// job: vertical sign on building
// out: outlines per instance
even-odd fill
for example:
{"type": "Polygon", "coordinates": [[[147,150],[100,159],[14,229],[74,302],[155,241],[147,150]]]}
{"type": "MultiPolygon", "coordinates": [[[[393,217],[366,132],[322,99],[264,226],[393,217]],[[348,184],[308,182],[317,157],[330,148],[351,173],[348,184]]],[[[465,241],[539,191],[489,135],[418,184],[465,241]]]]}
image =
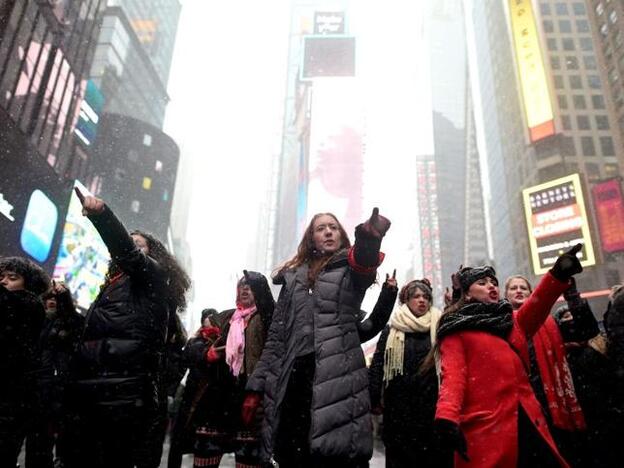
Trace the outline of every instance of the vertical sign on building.
{"type": "Polygon", "coordinates": [[[624,202],[619,178],[615,178],[593,185],[592,192],[595,210],[599,228],[601,243],[603,251],[609,253],[624,251],[624,202]]]}
{"type": "Polygon", "coordinates": [[[582,266],[595,265],[595,260],[593,248],[579,174],[572,175],[557,179],[523,190],[523,197],[530,245],[534,271],[536,275],[543,274],[551,268],[559,255],[577,243],[584,244],[579,256],[582,266]]]}
{"type": "Polygon", "coordinates": [[[516,59],[520,81],[526,117],[531,143],[555,134],[553,110],[548,85],[533,8],[531,0],[509,0],[509,4],[516,59]]]}

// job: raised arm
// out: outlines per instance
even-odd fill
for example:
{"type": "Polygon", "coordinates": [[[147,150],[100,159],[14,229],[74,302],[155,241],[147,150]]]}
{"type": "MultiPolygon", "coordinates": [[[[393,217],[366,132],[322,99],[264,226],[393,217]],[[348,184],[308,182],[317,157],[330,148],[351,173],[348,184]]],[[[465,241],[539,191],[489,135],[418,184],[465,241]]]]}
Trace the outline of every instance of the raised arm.
{"type": "Polygon", "coordinates": [[[101,200],[95,197],[85,196],[76,187],[76,193],[83,206],[83,214],[88,217],[98,231],[108,249],[111,256],[125,274],[147,280],[151,279],[161,272],[159,264],[152,258],[136,247],[132,238],[125,227],[108,206],[101,200]]]}
{"type": "Polygon", "coordinates": [[[380,252],[381,241],[390,227],[390,221],[386,218],[380,215],[378,208],[374,208],[371,217],[365,222],[357,226],[355,230],[355,242],[353,247],[349,250],[348,260],[354,274],[354,281],[357,287],[364,289],[368,288],[375,280],[377,267],[383,262],[384,254],[380,252]]]}
{"type": "Polygon", "coordinates": [[[548,316],[549,312],[559,296],[569,287],[570,279],[573,275],[582,271],[582,267],[576,254],[580,251],[582,244],[577,244],[559,257],[549,272],[544,275],[531,295],[520,308],[517,315],[517,320],[520,327],[528,337],[533,336],[542,325],[548,316]]]}

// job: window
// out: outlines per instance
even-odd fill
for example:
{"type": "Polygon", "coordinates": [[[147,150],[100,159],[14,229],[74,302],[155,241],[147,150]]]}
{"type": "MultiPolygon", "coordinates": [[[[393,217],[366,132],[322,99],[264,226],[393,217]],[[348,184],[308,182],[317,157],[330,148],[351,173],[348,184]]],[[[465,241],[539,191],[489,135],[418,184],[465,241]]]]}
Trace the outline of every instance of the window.
{"type": "Polygon", "coordinates": [[[615,156],[615,151],[613,142],[612,138],[608,136],[603,136],[605,137],[600,137],[600,141],[601,151],[603,156],[615,156]]]}
{"type": "Polygon", "coordinates": [[[560,59],[558,56],[551,56],[550,58],[551,64],[551,68],[554,70],[558,70],[561,68],[560,59]]]}
{"type": "MultiPolygon", "coordinates": [[[[614,163],[606,163],[604,166],[605,176],[607,177],[611,177],[618,176],[619,174],[619,169],[618,164],[614,163]]],[[[608,284],[612,284],[614,283],[610,283],[608,284]]]]}
{"type": "Polygon", "coordinates": [[[612,24],[616,24],[617,20],[617,14],[615,10],[613,10],[609,15],[609,20],[612,24]]]}
{"type": "Polygon", "coordinates": [[[586,163],[585,166],[585,170],[587,177],[590,182],[594,182],[600,179],[600,173],[598,165],[593,163],[586,163]]]}
{"type": "Polygon", "coordinates": [[[555,11],[557,15],[568,15],[568,11],[567,4],[562,2],[559,2],[555,4],[555,11]]]}
{"type": "Polygon", "coordinates": [[[570,75],[569,78],[570,88],[573,89],[580,89],[582,88],[582,84],[581,77],[578,75],[570,75]]]}
{"type": "Polygon", "coordinates": [[[553,51],[554,51],[558,50],[557,45],[556,39],[552,38],[548,38],[547,41],[547,46],[548,50],[553,51]]]}
{"type": "Polygon", "coordinates": [[[562,39],[562,44],[563,50],[570,51],[576,50],[575,49],[575,48],[573,39],[569,38],[566,38],[562,39]]]}
{"type": "Polygon", "coordinates": [[[582,33],[586,33],[590,32],[590,28],[589,23],[587,20],[577,20],[576,23],[577,32],[582,33]]]}
{"type": "Polygon", "coordinates": [[[609,81],[612,86],[616,81],[620,80],[619,79],[619,73],[617,68],[612,68],[608,73],[609,81]]]}
{"type": "Polygon", "coordinates": [[[544,32],[549,33],[550,33],[554,32],[554,28],[553,23],[551,20],[544,20],[543,22],[543,26],[544,32]]]}
{"type": "Polygon", "coordinates": [[[599,76],[597,75],[588,75],[587,78],[589,87],[593,89],[600,89],[601,87],[601,81],[599,76]]]}
{"type": "Polygon", "coordinates": [[[564,136],[561,140],[561,151],[563,156],[576,156],[576,149],[574,144],[574,140],[573,138],[568,136],[564,136]]]}
{"type": "Polygon", "coordinates": [[[602,2],[599,2],[595,9],[596,12],[598,16],[602,15],[604,11],[604,8],[602,2]]]}
{"type": "Polygon", "coordinates": [[[579,42],[581,50],[586,51],[593,51],[593,42],[591,37],[583,37],[579,39],[579,42]]]}
{"type": "Polygon", "coordinates": [[[602,35],[606,37],[608,34],[609,28],[608,30],[608,26],[605,22],[604,24],[602,24],[600,28],[600,32],[602,35]]]}
{"type": "Polygon", "coordinates": [[[596,70],[597,68],[597,63],[595,57],[586,55],[587,56],[583,56],[583,58],[585,69],[590,70],[596,70]]]}
{"type": "Polygon", "coordinates": [[[551,13],[551,11],[550,4],[546,3],[541,3],[540,6],[540,11],[541,15],[550,15],[551,13]]]}
{"type": "Polygon", "coordinates": [[[596,125],[597,129],[602,130],[609,130],[610,128],[608,117],[607,115],[597,115],[596,117],[595,115],[596,125]]]}
{"type": "Polygon", "coordinates": [[[150,147],[152,143],[152,136],[148,134],[144,134],[143,141],[143,145],[146,146],[150,147]]]}
{"type": "Polygon", "coordinates": [[[563,115],[561,116],[562,126],[564,130],[571,130],[571,120],[569,115],[563,115]]]}
{"type": "Polygon", "coordinates": [[[605,109],[605,101],[603,96],[601,95],[592,95],[591,99],[592,101],[592,105],[594,109],[605,109]]]}
{"type": "Polygon", "coordinates": [[[562,89],[564,88],[564,84],[563,77],[560,75],[555,75],[554,78],[554,85],[555,89],[562,89]]]}
{"type": "Polygon", "coordinates": [[[579,69],[578,58],[574,56],[566,56],[566,69],[569,70],[577,70],[579,69]]]}
{"type": "Polygon", "coordinates": [[[585,5],[584,3],[577,2],[572,5],[573,7],[573,11],[575,15],[584,15],[586,14],[586,10],[585,5]]]}
{"type": "Polygon", "coordinates": [[[582,110],[586,109],[586,103],[585,96],[581,95],[574,95],[573,98],[573,104],[574,108],[578,110],[582,110]]]}
{"type": "Polygon", "coordinates": [[[569,20],[559,20],[558,25],[559,23],[559,29],[560,33],[570,33],[572,32],[571,23],[569,20]]]}
{"type": "Polygon", "coordinates": [[[589,136],[582,136],[581,139],[582,154],[585,156],[595,156],[596,154],[593,138],[589,136]]]}
{"type": "Polygon", "coordinates": [[[559,95],[557,96],[559,108],[562,109],[566,109],[568,108],[568,104],[566,96],[562,95],[559,95]]]}
{"type": "Polygon", "coordinates": [[[577,126],[579,130],[589,130],[591,129],[590,124],[589,117],[586,115],[578,115],[577,118],[577,126]]]}

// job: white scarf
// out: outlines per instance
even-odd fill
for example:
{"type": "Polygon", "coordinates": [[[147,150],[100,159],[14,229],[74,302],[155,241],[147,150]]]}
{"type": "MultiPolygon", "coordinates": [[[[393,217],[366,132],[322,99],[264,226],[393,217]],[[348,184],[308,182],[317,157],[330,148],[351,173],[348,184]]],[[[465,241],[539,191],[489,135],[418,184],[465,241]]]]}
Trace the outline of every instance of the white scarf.
{"type": "Polygon", "coordinates": [[[383,379],[386,385],[397,375],[403,374],[403,369],[405,338],[405,333],[424,333],[429,332],[432,346],[435,344],[436,331],[441,312],[435,307],[431,307],[424,315],[417,317],[411,312],[406,303],[395,310],[390,318],[390,331],[387,339],[384,356],[384,375],[383,379]]]}

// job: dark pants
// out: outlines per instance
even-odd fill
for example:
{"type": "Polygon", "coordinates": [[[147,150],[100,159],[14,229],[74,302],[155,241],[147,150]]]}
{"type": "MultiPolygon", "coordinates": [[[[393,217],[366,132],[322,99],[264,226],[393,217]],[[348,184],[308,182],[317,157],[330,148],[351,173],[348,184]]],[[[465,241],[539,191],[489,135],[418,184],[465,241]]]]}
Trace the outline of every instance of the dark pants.
{"type": "Polygon", "coordinates": [[[556,468],[560,465],[552,451],[531,422],[523,409],[519,406],[518,411],[518,468],[556,468]]]}
{"type": "Polygon", "coordinates": [[[24,402],[12,400],[0,401],[0,467],[8,467],[12,468],[16,466],[18,457],[28,428],[30,423],[31,413],[24,402]]]}
{"type": "Polygon", "coordinates": [[[283,403],[280,412],[281,416],[276,436],[275,458],[281,468],[311,468],[315,467],[330,468],[359,468],[368,467],[368,460],[357,460],[331,457],[311,456],[310,451],[310,437],[312,392],[315,369],[315,358],[314,353],[296,358],[289,380],[283,403]]]}
{"type": "Polygon", "coordinates": [[[413,440],[407,440],[399,438],[394,439],[385,444],[386,468],[409,468],[417,466],[423,468],[441,468],[445,466],[448,468],[452,467],[452,463],[444,465],[438,451],[434,450],[430,434],[429,436],[423,435],[423,439],[413,440]]]}
{"type": "Polygon", "coordinates": [[[149,435],[155,421],[154,415],[141,406],[129,405],[114,406],[110,405],[95,405],[87,408],[81,408],[78,413],[73,414],[67,425],[67,441],[68,447],[65,460],[65,468],[80,468],[84,467],[99,468],[108,468],[159,467],[159,461],[155,461],[153,455],[150,451],[149,435]]]}

